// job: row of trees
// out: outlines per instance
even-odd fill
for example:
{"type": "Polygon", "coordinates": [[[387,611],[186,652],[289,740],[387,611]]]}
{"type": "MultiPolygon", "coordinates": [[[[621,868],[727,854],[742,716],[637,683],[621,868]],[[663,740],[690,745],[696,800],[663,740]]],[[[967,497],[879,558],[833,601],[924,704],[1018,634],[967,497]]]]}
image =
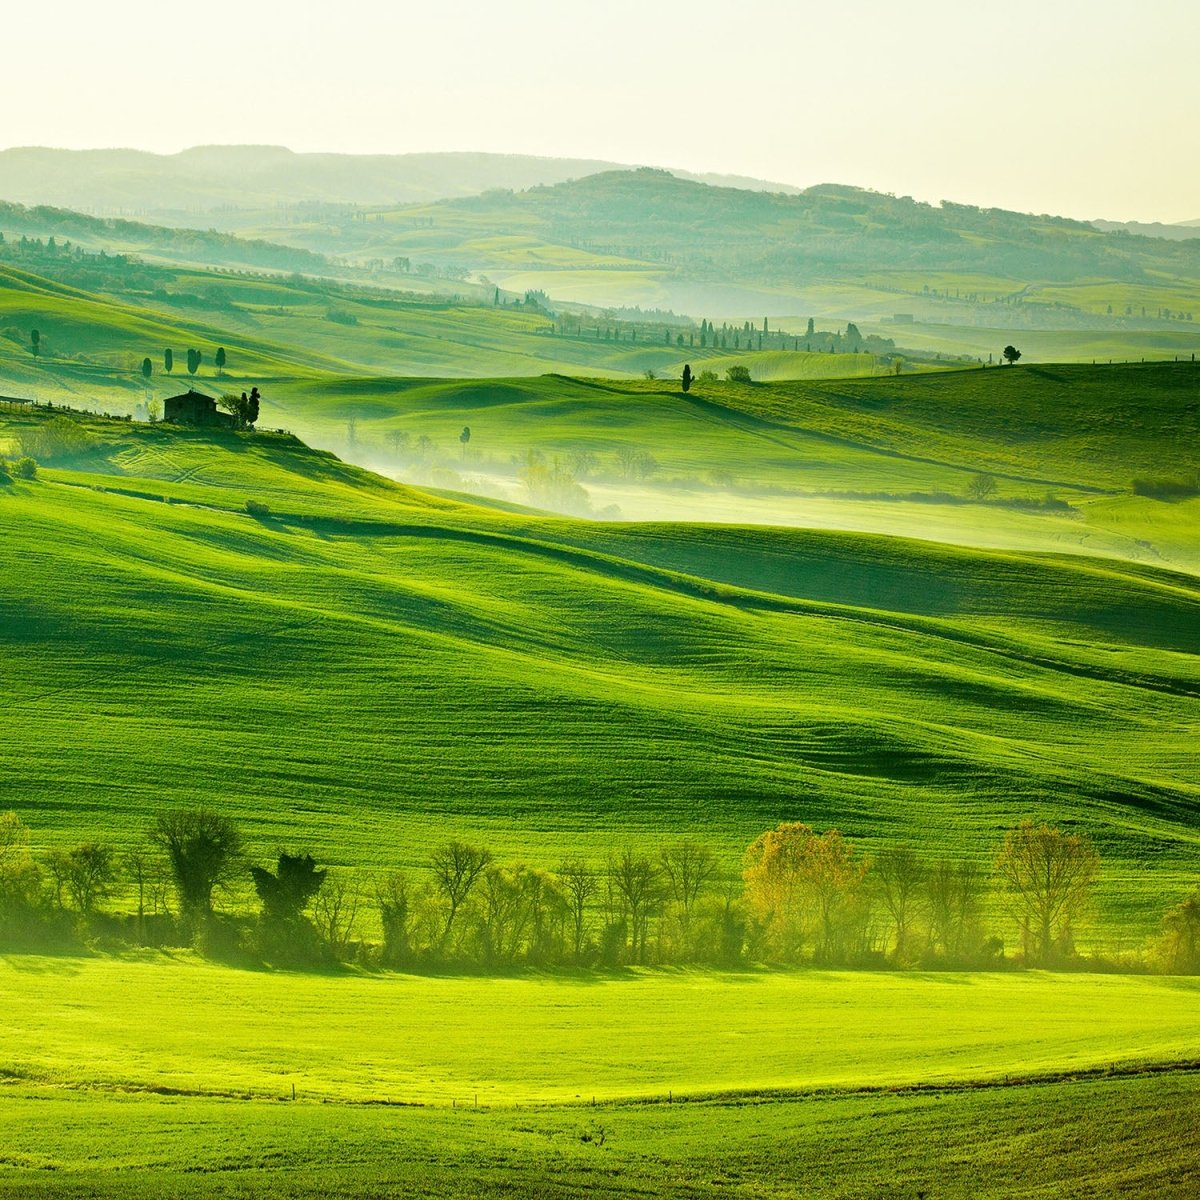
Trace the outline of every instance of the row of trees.
{"type": "MultiPolygon", "coordinates": [[[[239,828],[227,817],[205,808],[163,812],[142,846],[120,855],[113,847],[90,842],[33,859],[27,830],[14,813],[0,815],[0,944],[32,945],[44,938],[121,930],[142,942],[187,942],[279,963],[314,964],[357,956],[395,968],[638,965],[681,963],[728,965],[749,962],[837,966],[998,965],[1006,960],[999,930],[1016,936],[1008,961],[1045,966],[1065,964],[1077,956],[1076,935],[1087,915],[1101,860],[1086,835],[1026,821],[1006,834],[989,867],[971,859],[927,859],[908,846],[889,847],[868,858],[834,828],[820,833],[801,823],[786,823],[762,834],[747,848],[740,872],[730,873],[707,846],[691,841],[664,843],[655,852],[625,847],[600,865],[570,858],[551,870],[498,861],[489,849],[453,839],[432,852],[419,873],[393,872],[371,879],[320,867],[309,853],[280,852],[271,868],[246,862],[239,828]],[[216,897],[237,894],[252,885],[258,915],[216,915],[216,897]],[[121,890],[127,911],[119,916],[103,908],[121,890]]],[[[1146,964],[1176,972],[1200,972],[1200,887],[1167,913],[1146,964]]]]}
{"type": "MultiPolygon", "coordinates": [[[[186,350],[186,368],[189,375],[195,376],[204,360],[203,352],[195,347],[186,350]]],[[[174,349],[164,348],[162,362],[164,372],[169,375],[173,373],[175,365],[174,349]]],[[[227,361],[227,353],[224,347],[218,347],[214,355],[214,362],[219,376],[223,374],[227,361]]],[[[142,360],[141,371],[144,379],[148,380],[154,371],[151,358],[147,357],[142,360]]]]}

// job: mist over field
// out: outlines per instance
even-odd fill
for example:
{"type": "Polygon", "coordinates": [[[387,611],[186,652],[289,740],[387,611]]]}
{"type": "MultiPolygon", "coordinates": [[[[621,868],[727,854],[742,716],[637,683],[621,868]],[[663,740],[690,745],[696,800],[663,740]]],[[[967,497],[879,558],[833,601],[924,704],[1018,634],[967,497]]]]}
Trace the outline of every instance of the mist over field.
{"type": "Polygon", "coordinates": [[[773,0],[742,14],[680,0],[586,11],[531,0],[407,10],[364,0],[287,20],[258,0],[179,13],[121,1],[97,11],[52,2],[6,15],[0,109],[20,117],[0,138],[0,946],[0,1198],[750,1197],[1192,1197],[1199,1191],[1200,825],[1200,182],[1187,121],[1200,99],[1183,0],[967,9],[934,1],[821,15],[773,0]]]}

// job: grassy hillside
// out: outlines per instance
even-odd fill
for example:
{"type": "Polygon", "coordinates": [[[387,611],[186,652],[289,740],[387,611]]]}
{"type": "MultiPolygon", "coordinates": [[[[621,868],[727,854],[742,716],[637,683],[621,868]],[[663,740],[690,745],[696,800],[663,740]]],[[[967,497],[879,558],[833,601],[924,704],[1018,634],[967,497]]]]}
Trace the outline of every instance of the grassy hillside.
{"type": "Polygon", "coordinates": [[[208,389],[288,379],[320,385],[316,374],[433,375],[466,377],[535,375],[550,370],[571,374],[642,376],[646,371],[677,378],[685,360],[722,370],[736,360],[761,378],[832,377],[875,373],[881,366],[871,354],[745,353],[734,359],[712,348],[684,347],[666,343],[663,325],[652,320],[593,318],[583,329],[577,316],[568,337],[557,315],[519,303],[493,304],[493,289],[481,300],[478,287],[460,284],[455,295],[422,294],[324,279],[164,266],[116,255],[49,253],[44,248],[0,254],[0,378],[6,391],[48,398],[78,395],[127,412],[149,394],[168,395],[179,389],[187,347],[197,346],[205,356],[197,378],[208,389]],[[178,360],[174,377],[163,374],[162,355],[170,347],[178,360]],[[221,379],[213,361],[217,346],[226,348],[229,366],[221,379]],[[154,373],[147,386],[138,369],[148,356],[154,373]],[[41,334],[40,355],[31,354],[31,331],[41,334]]]}
{"type": "MultiPolygon", "coordinates": [[[[1106,854],[1101,921],[1149,919],[1195,872],[1197,795],[1189,732],[1200,718],[1200,591],[1192,577],[1113,561],[981,551],[801,530],[599,525],[487,510],[391,484],[284,438],[205,435],[97,420],[91,453],[0,492],[3,654],[12,719],[0,734],[0,787],[46,844],[87,834],[132,841],[160,805],[220,802],[263,850],[300,839],[329,860],[377,867],[416,862],[450,828],[547,864],[571,849],[599,857],[616,842],[687,832],[707,838],[731,861],[759,830],[787,818],[838,826],[867,843],[913,836],[932,847],[986,857],[1002,826],[1028,814],[1085,822],[1106,854]],[[247,499],[270,505],[270,517],[246,515],[247,499]]],[[[47,415],[17,411],[3,419],[10,440],[47,415]]]]}
{"type": "Polygon", "coordinates": [[[364,265],[403,256],[432,268],[473,271],[515,292],[542,288],[556,301],[666,309],[757,324],[766,314],[791,336],[802,335],[811,316],[821,329],[854,321],[885,337],[914,330],[917,346],[945,354],[998,355],[1005,343],[1028,333],[1026,355],[1041,361],[1158,358],[1200,350],[1200,241],[1176,241],[1106,232],[1084,222],[945,203],[935,206],[847,187],[824,185],[793,195],[711,187],[661,171],[610,171],[517,192],[498,190],[431,204],[391,205],[317,221],[300,212],[247,215],[238,230],[364,265]],[[907,314],[917,326],[885,324],[896,314],[907,314]]]}
{"type": "Polygon", "coordinates": [[[626,517],[783,524],[872,531],[976,546],[1101,554],[1195,571],[1200,568],[1195,537],[1197,499],[1158,500],[1132,494],[1134,479],[1191,481],[1198,471],[1200,367],[1188,363],[1121,367],[1024,367],[891,378],[761,385],[697,384],[685,397],[673,382],[576,380],[560,377],[483,381],[342,378],[323,382],[281,380],[269,393],[271,418],[341,452],[401,477],[530,501],[523,477],[531,450],[575,473],[597,511],[614,503],[626,517]],[[986,503],[966,503],[971,482],[980,471],[994,476],[996,492],[986,503]],[[656,464],[644,477],[620,458],[625,451],[649,454],[656,464]],[[464,425],[472,431],[465,452],[457,439],[464,425]]]}
{"type": "Polygon", "coordinates": [[[738,974],[644,972],[613,978],[432,979],[388,976],[281,977],[208,965],[183,952],[172,962],[74,959],[69,974],[51,959],[25,959],[0,965],[6,1024],[0,1035],[0,1064],[27,1084],[80,1086],[137,1093],[171,1090],[193,1096],[281,1099],[293,1085],[306,1101],[407,1103],[449,1108],[453,1103],[497,1106],[647,1099],[758,1096],[870,1085],[877,1089],[961,1083],[1186,1061],[1191,1057],[1198,982],[1124,976],[970,973],[937,977],[829,972],[738,974]],[[39,1020],[48,1030],[35,1046],[23,1039],[39,1020]],[[820,1026],[824,1037],[803,1040],[796,1031],[820,1026]],[[1101,1024],[1086,1019],[1099,1005],[1107,1015],[1101,1024]],[[695,1054],[698,1038],[709,1052],[695,1054]]]}
{"type": "Polygon", "coordinates": [[[1200,1094],[1190,1057],[1196,988],[1189,982],[1123,978],[961,975],[908,978],[817,973],[800,976],[641,975],[610,980],[321,978],[230,971],[183,956],[173,963],[22,959],[0,965],[6,1020],[0,1038],[1,1195],[26,1197],[143,1197],[514,1196],[845,1197],[1191,1196],[1198,1182],[1190,1119],[1200,1094]]]}
{"type": "Polygon", "coordinates": [[[227,1200],[377,1197],[603,1197],[750,1197],[872,1200],[880,1195],[979,1198],[1133,1196],[1187,1200],[1200,1184],[1191,1142],[1191,1116],[1200,1092],[1194,1074],[1181,1072],[979,1089],[882,1094],[814,1094],[791,1100],[550,1108],[489,1111],[330,1105],[221,1099],[135,1098],[58,1089],[7,1087],[0,1109],[7,1137],[0,1196],[115,1200],[148,1195],[227,1200]]]}

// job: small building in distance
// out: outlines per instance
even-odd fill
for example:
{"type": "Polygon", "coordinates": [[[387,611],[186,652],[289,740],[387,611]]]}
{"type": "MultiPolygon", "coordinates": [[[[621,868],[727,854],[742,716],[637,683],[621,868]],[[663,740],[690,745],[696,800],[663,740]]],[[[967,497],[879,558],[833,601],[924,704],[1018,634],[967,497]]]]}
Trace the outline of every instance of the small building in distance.
{"type": "Polygon", "coordinates": [[[187,393],[166,399],[164,403],[164,420],[171,423],[232,428],[234,424],[234,415],[218,410],[216,399],[189,389],[187,393]]]}

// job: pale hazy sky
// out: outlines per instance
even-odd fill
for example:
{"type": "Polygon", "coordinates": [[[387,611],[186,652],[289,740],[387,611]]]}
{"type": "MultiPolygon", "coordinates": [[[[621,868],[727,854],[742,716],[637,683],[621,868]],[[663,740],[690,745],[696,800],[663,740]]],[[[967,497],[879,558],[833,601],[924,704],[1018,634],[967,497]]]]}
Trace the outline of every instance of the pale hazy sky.
{"type": "Polygon", "coordinates": [[[1196,0],[1014,0],[998,6],[967,0],[850,0],[841,4],[660,0],[494,0],[283,2],[216,0],[184,5],[173,0],[50,0],[8,6],[0,19],[0,145],[127,146],[168,152],[203,143],[273,143],[301,150],[392,153],[434,150],[477,150],[577,156],[755,175],[802,185],[831,180],[913,195],[1076,216],[1170,220],[1200,219],[1200,17],[1196,0]]]}

